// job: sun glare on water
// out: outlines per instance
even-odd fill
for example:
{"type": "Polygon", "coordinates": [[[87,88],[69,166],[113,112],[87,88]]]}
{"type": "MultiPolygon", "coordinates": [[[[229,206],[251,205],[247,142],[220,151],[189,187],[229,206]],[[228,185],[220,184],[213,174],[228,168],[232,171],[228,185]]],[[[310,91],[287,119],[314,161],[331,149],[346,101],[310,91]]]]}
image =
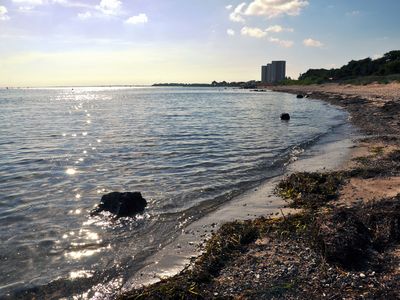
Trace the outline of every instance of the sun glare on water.
{"type": "Polygon", "coordinates": [[[77,170],[73,168],[69,168],[66,170],[66,174],[71,175],[75,175],[77,172],[77,170]]]}

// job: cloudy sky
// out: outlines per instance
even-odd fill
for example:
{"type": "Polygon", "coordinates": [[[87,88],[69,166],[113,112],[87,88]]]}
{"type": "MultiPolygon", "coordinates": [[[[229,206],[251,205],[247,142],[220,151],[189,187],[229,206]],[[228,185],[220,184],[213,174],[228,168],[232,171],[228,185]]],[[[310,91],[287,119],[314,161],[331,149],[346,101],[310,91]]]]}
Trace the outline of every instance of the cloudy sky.
{"type": "Polygon", "coordinates": [[[272,60],[287,60],[288,75],[296,78],[301,73],[312,67],[338,67],[353,59],[376,57],[390,50],[400,49],[400,17],[400,0],[186,0],[0,0],[0,86],[98,85],[103,84],[150,84],[156,82],[188,82],[235,81],[259,79],[260,66],[272,60]]]}

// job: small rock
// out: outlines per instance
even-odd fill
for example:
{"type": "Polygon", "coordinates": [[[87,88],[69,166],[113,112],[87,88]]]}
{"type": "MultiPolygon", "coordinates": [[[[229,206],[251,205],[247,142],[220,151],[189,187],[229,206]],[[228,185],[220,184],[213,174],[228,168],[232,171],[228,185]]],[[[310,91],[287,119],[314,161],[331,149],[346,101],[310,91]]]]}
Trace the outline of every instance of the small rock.
{"type": "Polygon", "coordinates": [[[283,113],[280,115],[280,119],[285,121],[289,121],[290,120],[290,116],[289,113],[283,113]]]}
{"type": "Polygon", "coordinates": [[[142,213],[147,205],[147,201],[143,198],[140,192],[126,192],[122,193],[118,192],[111,192],[113,193],[106,194],[102,196],[100,203],[90,214],[93,216],[103,211],[107,211],[119,217],[123,217],[130,216],[134,215],[138,213],[142,213]]]}

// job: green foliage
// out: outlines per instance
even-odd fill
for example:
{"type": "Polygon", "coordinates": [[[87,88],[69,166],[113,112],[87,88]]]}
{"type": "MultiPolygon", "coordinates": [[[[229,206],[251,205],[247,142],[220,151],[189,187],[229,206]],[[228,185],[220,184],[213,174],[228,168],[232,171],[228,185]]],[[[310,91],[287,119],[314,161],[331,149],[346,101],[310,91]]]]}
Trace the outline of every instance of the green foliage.
{"type": "MultiPolygon", "coordinates": [[[[337,69],[310,69],[299,77],[299,82],[311,84],[314,83],[319,84],[327,82],[336,82],[340,81],[353,80],[357,78],[362,78],[370,76],[373,77],[379,77],[397,74],[400,74],[400,50],[395,50],[387,53],[382,57],[374,60],[370,58],[367,58],[355,61],[355,60],[350,61],[349,63],[337,69]]],[[[398,80],[398,77],[393,79],[398,80]]],[[[376,79],[379,83],[379,78],[376,79]]]]}

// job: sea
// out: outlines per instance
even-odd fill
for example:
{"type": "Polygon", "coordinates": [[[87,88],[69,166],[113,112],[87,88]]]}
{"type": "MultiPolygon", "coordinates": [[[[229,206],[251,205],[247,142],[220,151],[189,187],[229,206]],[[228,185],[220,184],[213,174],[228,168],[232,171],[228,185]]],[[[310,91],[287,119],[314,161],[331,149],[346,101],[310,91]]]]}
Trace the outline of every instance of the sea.
{"type": "Polygon", "coordinates": [[[34,88],[0,89],[0,299],[60,298],[100,298],[114,291],[104,291],[104,283],[115,282],[110,288],[116,290],[142,267],[145,260],[179,236],[184,228],[235,197],[267,180],[283,173],[288,162],[348,122],[348,114],[341,109],[315,99],[297,99],[295,95],[268,91],[262,92],[229,88],[97,87],[70,87],[66,88],[34,88]],[[112,191],[140,191],[149,204],[142,215],[117,219],[109,215],[90,216],[90,211],[99,203],[101,196],[112,191]],[[291,115],[291,121],[281,121],[279,115],[285,111],[291,115]]]}

